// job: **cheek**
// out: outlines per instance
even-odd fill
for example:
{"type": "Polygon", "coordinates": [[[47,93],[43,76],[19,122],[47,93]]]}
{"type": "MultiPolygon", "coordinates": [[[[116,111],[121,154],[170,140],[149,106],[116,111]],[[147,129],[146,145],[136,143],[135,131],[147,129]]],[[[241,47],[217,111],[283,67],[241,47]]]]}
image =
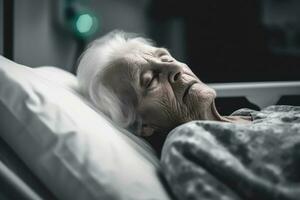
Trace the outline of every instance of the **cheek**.
{"type": "Polygon", "coordinates": [[[166,87],[162,88],[158,91],[156,91],[155,95],[152,96],[143,100],[143,105],[141,106],[142,110],[142,118],[148,122],[163,130],[168,130],[173,128],[185,121],[185,117],[186,118],[184,113],[187,113],[187,111],[184,111],[184,107],[177,101],[173,93],[173,91],[166,87]]]}
{"type": "Polygon", "coordinates": [[[209,108],[210,108],[211,104],[214,100],[216,96],[216,94],[215,90],[211,88],[204,84],[196,84],[191,88],[190,93],[190,98],[188,102],[188,106],[190,111],[192,112],[196,110],[205,110],[209,108]]]}
{"type": "Polygon", "coordinates": [[[209,100],[216,97],[216,93],[215,90],[206,85],[202,83],[198,83],[200,84],[195,84],[191,89],[191,95],[200,100],[201,99],[205,101],[206,99],[209,100]]]}
{"type": "Polygon", "coordinates": [[[157,93],[155,97],[151,101],[153,105],[153,110],[155,110],[158,114],[157,119],[163,118],[164,121],[168,121],[172,120],[178,111],[179,105],[178,107],[177,101],[171,89],[167,87],[163,88],[161,88],[157,93]]]}
{"type": "Polygon", "coordinates": [[[157,108],[159,108],[162,110],[163,114],[168,121],[175,126],[176,126],[187,121],[190,117],[190,114],[186,106],[184,105],[183,105],[182,101],[176,99],[175,95],[172,89],[170,88],[163,90],[163,94],[161,96],[160,100],[159,100],[157,108]]]}

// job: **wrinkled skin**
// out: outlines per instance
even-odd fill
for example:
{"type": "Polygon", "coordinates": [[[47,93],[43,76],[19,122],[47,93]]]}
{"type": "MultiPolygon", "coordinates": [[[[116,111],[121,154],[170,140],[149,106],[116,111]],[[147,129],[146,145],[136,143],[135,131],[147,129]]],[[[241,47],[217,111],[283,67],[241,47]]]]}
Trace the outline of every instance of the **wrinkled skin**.
{"type": "Polygon", "coordinates": [[[165,50],[161,49],[157,49],[153,56],[144,56],[145,64],[142,68],[140,77],[141,81],[141,86],[137,93],[140,95],[138,110],[144,122],[144,135],[147,136],[153,134],[153,130],[160,132],[167,131],[181,124],[192,120],[201,119],[214,119],[215,117],[212,113],[212,104],[216,95],[215,91],[200,81],[188,67],[187,65],[176,60],[165,50]]]}
{"type": "Polygon", "coordinates": [[[106,83],[114,88],[115,92],[120,93],[124,98],[124,93],[131,96],[133,101],[137,101],[136,109],[138,114],[142,119],[142,136],[149,136],[155,133],[167,132],[179,125],[192,120],[221,120],[222,118],[217,112],[214,105],[214,101],[216,94],[214,90],[199,80],[186,64],[180,62],[173,58],[166,49],[147,46],[135,54],[128,56],[121,60],[117,61],[117,64],[109,72],[111,76],[107,76],[106,83]],[[129,81],[125,81],[124,74],[125,74],[129,81]],[[122,74],[122,76],[117,76],[117,74],[122,74]],[[135,91],[128,92],[130,89],[135,91]],[[131,95],[135,94],[135,98],[131,95]]]}

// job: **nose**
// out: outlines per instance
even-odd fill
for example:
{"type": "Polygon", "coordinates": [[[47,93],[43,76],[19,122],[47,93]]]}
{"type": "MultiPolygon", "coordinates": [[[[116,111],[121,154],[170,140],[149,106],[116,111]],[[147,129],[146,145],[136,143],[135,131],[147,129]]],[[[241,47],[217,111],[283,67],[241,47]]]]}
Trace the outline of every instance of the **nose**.
{"type": "Polygon", "coordinates": [[[170,83],[174,83],[178,81],[180,78],[182,74],[182,72],[180,68],[181,67],[175,66],[171,67],[168,69],[170,70],[169,73],[169,79],[170,83]]]}

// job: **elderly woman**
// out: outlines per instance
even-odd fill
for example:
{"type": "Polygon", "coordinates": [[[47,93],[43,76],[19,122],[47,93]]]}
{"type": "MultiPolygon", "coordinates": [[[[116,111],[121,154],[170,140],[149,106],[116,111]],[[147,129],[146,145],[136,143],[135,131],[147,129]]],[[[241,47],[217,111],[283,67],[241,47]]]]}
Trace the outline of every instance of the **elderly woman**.
{"type": "Polygon", "coordinates": [[[143,38],[121,32],[112,32],[104,37],[94,41],[81,58],[78,69],[78,79],[83,93],[92,101],[95,106],[116,124],[145,138],[158,137],[164,146],[162,154],[162,166],[167,180],[172,190],[178,199],[278,199],[300,199],[300,175],[299,171],[300,163],[300,108],[289,106],[273,106],[260,111],[245,109],[237,111],[230,116],[221,116],[216,109],[214,101],[216,94],[214,90],[199,80],[187,65],[176,60],[166,49],[154,47],[150,41],[143,38]]]}
{"type": "Polygon", "coordinates": [[[97,107],[110,118],[119,125],[125,128],[136,126],[135,132],[140,135],[145,137],[155,134],[167,134],[170,130],[183,123],[194,120],[212,120],[229,122],[244,123],[250,122],[250,118],[238,117],[221,117],[216,109],[214,101],[216,94],[214,90],[199,80],[187,65],[178,61],[164,48],[160,48],[154,47],[150,41],[137,37],[133,37],[127,34],[120,32],[113,32],[105,37],[95,41],[85,53],[80,62],[78,70],[78,76],[82,89],[97,107]]]}

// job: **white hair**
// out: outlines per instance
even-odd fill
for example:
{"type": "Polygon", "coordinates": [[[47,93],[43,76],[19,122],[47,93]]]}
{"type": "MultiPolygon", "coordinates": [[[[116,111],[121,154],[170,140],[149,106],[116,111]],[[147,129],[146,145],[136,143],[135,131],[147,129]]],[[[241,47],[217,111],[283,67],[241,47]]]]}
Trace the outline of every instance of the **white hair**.
{"type": "Polygon", "coordinates": [[[122,31],[114,31],[94,41],[89,45],[85,52],[81,55],[77,71],[77,76],[81,92],[90,99],[93,104],[103,113],[120,126],[124,128],[128,129],[139,120],[135,109],[132,105],[124,104],[118,95],[116,94],[110,89],[104,85],[102,81],[102,76],[105,70],[116,63],[116,61],[131,55],[135,55],[143,45],[152,46],[152,42],[149,40],[130,33],[126,33],[122,31]],[[126,106],[126,113],[124,113],[124,106],[126,106]]]}

